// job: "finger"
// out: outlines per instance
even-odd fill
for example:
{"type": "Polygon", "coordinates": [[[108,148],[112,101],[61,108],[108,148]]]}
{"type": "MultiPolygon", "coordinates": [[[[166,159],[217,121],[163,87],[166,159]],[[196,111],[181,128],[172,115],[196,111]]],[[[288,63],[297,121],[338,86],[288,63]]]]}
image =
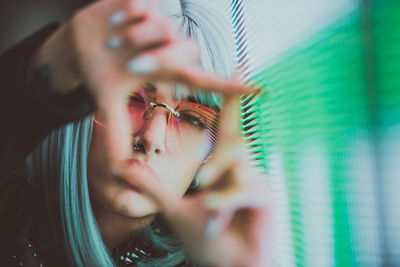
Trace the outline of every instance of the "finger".
{"type": "Polygon", "coordinates": [[[241,190],[236,190],[232,192],[218,192],[210,194],[203,200],[205,208],[209,210],[221,211],[222,210],[227,212],[239,209],[248,208],[267,208],[270,204],[270,196],[268,188],[266,181],[259,180],[250,184],[252,185],[242,186],[241,190]]]}
{"type": "Polygon", "coordinates": [[[177,203],[178,199],[175,195],[167,190],[167,187],[165,187],[158,176],[153,170],[145,168],[140,168],[140,169],[129,166],[128,162],[125,167],[121,169],[119,173],[127,183],[136,188],[142,193],[143,193],[153,200],[162,211],[166,211],[172,209],[171,207],[177,203]]]}
{"type": "Polygon", "coordinates": [[[126,31],[125,37],[135,51],[135,54],[139,53],[144,50],[153,49],[172,40],[174,34],[174,30],[172,24],[165,19],[157,17],[151,17],[131,27],[126,31]]]}
{"type": "Polygon", "coordinates": [[[235,75],[230,79],[205,71],[203,67],[199,65],[200,59],[200,51],[197,41],[188,38],[173,43],[166,49],[160,49],[156,54],[160,65],[159,70],[164,79],[175,80],[186,84],[194,88],[201,89],[205,91],[211,91],[229,95],[235,95],[251,91],[252,88],[242,83],[239,75],[235,75]]]}
{"type": "Polygon", "coordinates": [[[230,222],[233,216],[233,212],[232,212],[222,211],[224,212],[219,212],[211,217],[208,220],[203,232],[203,235],[206,239],[211,240],[209,239],[214,239],[219,236],[221,232],[222,232],[226,229],[230,222]]]}
{"type": "Polygon", "coordinates": [[[229,79],[207,72],[198,65],[200,53],[197,43],[189,39],[185,39],[170,43],[170,44],[158,49],[144,53],[128,62],[127,67],[129,72],[142,77],[146,80],[153,80],[176,81],[186,84],[194,88],[201,89],[208,92],[212,91],[230,95],[246,93],[250,92],[254,88],[241,83],[240,76],[236,75],[229,79]]]}
{"type": "Polygon", "coordinates": [[[225,95],[223,106],[220,113],[219,119],[218,145],[216,151],[212,154],[210,162],[202,167],[197,177],[198,177],[201,186],[206,187],[217,180],[230,168],[238,168],[237,163],[244,167],[248,164],[246,161],[248,157],[247,156],[249,152],[244,143],[241,125],[241,106],[239,97],[234,95],[225,95]]]}
{"type": "Polygon", "coordinates": [[[130,153],[130,132],[131,132],[129,120],[129,115],[125,107],[125,103],[118,98],[116,94],[106,94],[109,96],[103,96],[99,101],[99,112],[100,119],[106,125],[105,130],[107,152],[109,159],[109,161],[114,168],[118,168],[120,163],[122,159],[127,158],[130,153]]]}
{"type": "Polygon", "coordinates": [[[241,109],[240,100],[239,96],[235,95],[225,95],[222,109],[221,109],[219,117],[219,139],[220,137],[219,146],[222,149],[233,144],[237,144],[242,143],[243,139],[241,123],[241,109]]]}
{"type": "Polygon", "coordinates": [[[208,163],[203,165],[198,172],[196,178],[198,179],[200,188],[215,187],[215,189],[220,190],[232,188],[237,184],[235,172],[240,166],[248,164],[244,161],[248,152],[243,144],[233,144],[222,149],[218,146],[216,151],[211,155],[208,163]]]}
{"type": "Polygon", "coordinates": [[[140,76],[146,80],[165,80],[167,81],[176,80],[176,73],[181,67],[186,67],[193,62],[197,61],[199,57],[199,49],[196,43],[192,40],[188,39],[178,40],[162,47],[143,53],[139,57],[135,57],[128,61],[127,66],[128,71],[136,76],[140,76]],[[152,65],[152,69],[148,67],[152,65]]]}
{"type": "Polygon", "coordinates": [[[220,93],[226,95],[238,95],[251,92],[254,89],[246,84],[243,84],[238,75],[234,75],[232,78],[228,79],[205,71],[200,66],[193,65],[192,67],[179,69],[175,74],[177,78],[177,80],[192,86],[192,87],[204,90],[204,91],[220,93]]]}
{"type": "Polygon", "coordinates": [[[160,1],[156,0],[123,0],[119,6],[119,8],[110,15],[109,20],[109,25],[113,27],[121,26],[130,23],[136,22],[144,19],[152,13],[156,12],[158,6],[160,1]]]}

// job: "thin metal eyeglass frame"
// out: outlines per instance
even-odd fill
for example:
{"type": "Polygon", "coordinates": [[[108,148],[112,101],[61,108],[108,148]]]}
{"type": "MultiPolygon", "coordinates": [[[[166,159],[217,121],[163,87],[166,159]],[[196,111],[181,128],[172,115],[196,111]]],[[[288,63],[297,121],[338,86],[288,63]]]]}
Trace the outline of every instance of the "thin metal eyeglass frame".
{"type": "MultiPolygon", "coordinates": [[[[166,103],[156,102],[150,102],[147,104],[147,108],[144,115],[143,116],[144,119],[147,120],[152,116],[153,111],[155,107],[162,107],[168,110],[170,115],[172,113],[175,117],[179,118],[180,117],[180,113],[173,108],[173,107],[166,103]]],[[[95,118],[95,114],[93,114],[92,117],[93,121],[100,126],[104,128],[106,128],[106,126],[95,118]]],[[[168,121],[170,118],[170,116],[169,114],[168,121]]]]}

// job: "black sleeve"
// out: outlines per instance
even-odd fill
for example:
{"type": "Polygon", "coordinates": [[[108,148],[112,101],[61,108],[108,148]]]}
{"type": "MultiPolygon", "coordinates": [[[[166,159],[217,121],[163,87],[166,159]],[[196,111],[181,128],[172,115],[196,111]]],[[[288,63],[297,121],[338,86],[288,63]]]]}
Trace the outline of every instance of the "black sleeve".
{"type": "Polygon", "coordinates": [[[3,177],[8,170],[9,166],[15,162],[24,158],[51,130],[61,126],[67,122],[81,118],[88,114],[94,110],[94,105],[85,87],[81,86],[70,93],[62,97],[55,95],[50,87],[50,79],[46,79],[46,75],[49,75],[46,68],[37,70],[32,76],[29,83],[27,81],[27,75],[28,65],[35,52],[46,39],[59,27],[59,23],[52,23],[39,30],[10,49],[0,56],[0,121],[1,125],[0,136],[0,177],[3,177]]]}
{"type": "Polygon", "coordinates": [[[4,260],[11,260],[9,252],[16,248],[20,236],[24,234],[31,225],[30,221],[37,202],[32,187],[24,177],[12,171],[12,166],[24,159],[51,130],[57,128],[70,121],[82,118],[94,110],[94,105],[85,87],[82,86],[61,97],[54,94],[54,90],[50,89],[50,79],[46,78],[47,68],[40,68],[31,75],[29,83],[27,80],[29,63],[41,44],[59,27],[59,23],[51,23],[33,34],[0,56],[0,185],[0,265],[4,266],[4,260]]]}

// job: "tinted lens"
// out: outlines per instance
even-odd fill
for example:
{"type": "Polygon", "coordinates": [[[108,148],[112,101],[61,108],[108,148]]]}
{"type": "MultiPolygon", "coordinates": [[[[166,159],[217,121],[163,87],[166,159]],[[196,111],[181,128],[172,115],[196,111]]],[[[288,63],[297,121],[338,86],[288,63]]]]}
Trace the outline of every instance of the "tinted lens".
{"type": "Polygon", "coordinates": [[[218,112],[205,106],[190,102],[181,102],[176,109],[180,114],[179,119],[175,119],[172,121],[179,121],[179,125],[175,125],[180,131],[181,140],[185,147],[183,149],[189,152],[193,159],[201,162],[205,160],[208,156],[211,153],[215,150],[217,142],[218,118],[218,112]]]}
{"type": "Polygon", "coordinates": [[[134,135],[135,135],[143,128],[145,123],[145,119],[144,119],[148,104],[139,96],[131,96],[128,105],[128,110],[130,115],[132,128],[134,135]]]}
{"type": "MultiPolygon", "coordinates": [[[[205,160],[208,156],[215,149],[217,141],[217,132],[218,112],[205,106],[190,102],[180,102],[175,109],[180,114],[179,117],[175,117],[168,111],[164,111],[169,113],[168,125],[166,135],[166,144],[169,150],[182,154],[186,157],[201,162],[205,160]]],[[[159,106],[152,108],[138,95],[133,95],[130,100],[128,107],[131,117],[132,128],[134,135],[138,134],[144,129],[147,120],[156,109],[163,108],[159,106]]]]}

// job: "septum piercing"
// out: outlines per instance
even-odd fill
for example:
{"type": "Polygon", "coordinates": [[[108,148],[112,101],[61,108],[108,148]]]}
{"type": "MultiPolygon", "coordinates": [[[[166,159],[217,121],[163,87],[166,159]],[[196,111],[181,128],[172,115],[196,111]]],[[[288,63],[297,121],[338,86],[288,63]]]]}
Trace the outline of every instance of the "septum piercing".
{"type": "Polygon", "coordinates": [[[135,137],[134,148],[133,146],[134,151],[139,151],[140,149],[139,144],[138,146],[139,137],[137,137],[136,139],[135,137]]]}

